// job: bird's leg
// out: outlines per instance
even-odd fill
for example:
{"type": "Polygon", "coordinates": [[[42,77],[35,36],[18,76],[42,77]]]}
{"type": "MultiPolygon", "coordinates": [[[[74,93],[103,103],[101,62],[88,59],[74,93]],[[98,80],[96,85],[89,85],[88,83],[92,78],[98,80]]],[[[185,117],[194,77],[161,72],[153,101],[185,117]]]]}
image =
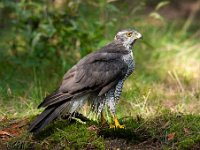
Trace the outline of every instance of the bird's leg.
{"type": "Polygon", "coordinates": [[[103,110],[101,113],[101,125],[105,125],[106,123],[105,112],[103,110]]]}
{"type": "Polygon", "coordinates": [[[113,120],[114,124],[115,125],[110,125],[110,128],[124,128],[124,127],[122,124],[121,126],[115,114],[115,106],[114,108],[115,104],[116,103],[110,102],[112,103],[108,103],[109,108],[112,115],[113,120]]]}
{"type": "MultiPolygon", "coordinates": [[[[115,106],[118,100],[117,98],[116,100],[115,96],[114,92],[115,94],[115,90],[113,89],[109,91],[106,96],[107,100],[106,98],[107,101],[106,102],[112,115],[113,120],[114,124],[115,125],[110,125],[110,128],[124,128],[124,127],[122,124],[121,126],[115,114],[115,106]]],[[[120,95],[118,95],[118,99],[119,98],[120,95]]]]}
{"type": "Polygon", "coordinates": [[[100,116],[100,119],[101,119],[101,125],[105,125],[106,124],[106,119],[105,119],[104,105],[106,104],[103,102],[102,98],[101,101],[99,102],[98,110],[97,110],[97,116],[100,116]],[[101,116],[100,116],[101,115],[101,116]]]}

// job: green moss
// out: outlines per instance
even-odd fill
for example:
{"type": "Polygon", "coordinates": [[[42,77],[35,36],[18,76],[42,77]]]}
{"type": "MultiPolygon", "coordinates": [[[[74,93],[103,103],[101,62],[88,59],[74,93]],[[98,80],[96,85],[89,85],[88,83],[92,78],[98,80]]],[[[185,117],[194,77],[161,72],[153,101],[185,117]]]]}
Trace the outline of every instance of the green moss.
{"type": "Polygon", "coordinates": [[[188,149],[192,147],[195,143],[194,139],[188,138],[187,138],[183,140],[178,144],[178,148],[181,149],[188,149]]]}
{"type": "MultiPolygon", "coordinates": [[[[127,142],[127,144],[131,143],[133,148],[138,146],[136,145],[148,141],[150,145],[154,146],[159,143],[163,146],[161,147],[168,149],[172,147],[176,147],[178,149],[188,149],[199,145],[200,141],[199,129],[200,125],[200,116],[196,115],[185,115],[178,113],[170,113],[166,109],[162,114],[155,116],[157,117],[144,119],[139,116],[135,118],[131,117],[128,117],[120,119],[120,122],[125,125],[125,129],[111,129],[107,127],[100,127],[97,122],[91,121],[87,121],[85,125],[78,122],[71,122],[71,123],[66,120],[58,120],[53,122],[37,135],[33,135],[25,131],[21,136],[14,138],[10,141],[7,144],[10,149],[31,149],[29,148],[38,149],[101,149],[105,149],[106,147],[105,143],[113,139],[122,139],[127,142]],[[88,128],[92,125],[96,126],[96,130],[92,131],[88,128]],[[168,135],[174,133],[174,137],[168,140],[168,135]]],[[[116,144],[120,147],[120,143],[116,144]]]]}
{"type": "Polygon", "coordinates": [[[88,130],[88,128],[87,130],[88,125],[80,124],[81,123],[76,123],[74,124],[69,125],[62,129],[57,129],[57,133],[56,131],[50,138],[50,140],[59,141],[64,139],[69,142],[68,143],[67,145],[76,149],[82,149],[89,146],[90,147],[98,148],[102,148],[101,144],[102,145],[103,145],[101,137],[98,137],[96,133],[88,130]],[[99,147],[96,147],[97,146],[99,147]]]}
{"type": "Polygon", "coordinates": [[[14,138],[10,141],[8,143],[10,149],[28,149],[32,148],[37,149],[82,149],[88,148],[97,149],[105,149],[104,141],[102,137],[98,135],[95,131],[91,131],[87,129],[91,124],[95,124],[95,122],[88,122],[87,124],[73,123],[69,123],[68,121],[64,120],[58,120],[53,123],[48,126],[48,127],[38,134],[37,135],[33,135],[27,132],[23,133],[24,134],[17,138],[14,138]]]}
{"type": "Polygon", "coordinates": [[[152,120],[148,121],[146,125],[145,125],[150,131],[151,137],[153,137],[155,138],[162,143],[167,145],[169,148],[173,145],[181,149],[187,148],[191,148],[194,145],[200,142],[199,137],[200,127],[200,116],[196,115],[191,115],[175,114],[167,113],[169,114],[164,114],[161,116],[159,116],[152,120]],[[167,136],[173,133],[174,133],[174,137],[173,138],[169,140],[167,136]]]}

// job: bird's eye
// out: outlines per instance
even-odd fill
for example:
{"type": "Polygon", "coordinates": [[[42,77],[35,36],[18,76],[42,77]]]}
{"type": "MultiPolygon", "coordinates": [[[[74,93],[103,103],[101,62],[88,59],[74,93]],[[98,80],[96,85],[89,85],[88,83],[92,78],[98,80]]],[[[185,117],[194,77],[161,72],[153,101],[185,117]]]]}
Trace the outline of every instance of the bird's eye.
{"type": "Polygon", "coordinates": [[[132,32],[128,32],[127,34],[126,32],[127,37],[131,37],[132,36],[132,32]]]}

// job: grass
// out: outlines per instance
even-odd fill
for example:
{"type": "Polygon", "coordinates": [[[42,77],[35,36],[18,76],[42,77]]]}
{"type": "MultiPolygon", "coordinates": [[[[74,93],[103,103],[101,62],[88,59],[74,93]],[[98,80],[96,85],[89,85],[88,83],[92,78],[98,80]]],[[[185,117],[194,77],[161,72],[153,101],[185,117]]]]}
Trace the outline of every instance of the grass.
{"type": "MultiPolygon", "coordinates": [[[[2,78],[0,86],[0,131],[7,131],[15,136],[3,135],[4,138],[0,139],[0,146],[2,141],[4,145],[10,149],[90,149],[121,148],[130,147],[130,149],[200,149],[200,78],[199,74],[200,70],[200,53],[198,35],[193,30],[192,25],[187,32],[183,32],[180,24],[161,23],[155,24],[156,21],[147,17],[143,17],[143,19],[130,21],[123,28],[132,26],[134,24],[144,36],[144,40],[137,42],[134,48],[134,52],[136,60],[136,69],[134,74],[126,81],[122,96],[117,107],[117,114],[121,121],[126,127],[125,129],[115,130],[101,127],[96,120],[92,121],[87,121],[85,125],[78,122],[69,123],[67,120],[58,120],[51,124],[38,136],[34,136],[26,131],[29,122],[42,111],[35,108],[41,101],[43,97],[56,88],[65,71],[72,66],[74,62],[65,62],[66,64],[62,66],[55,66],[59,64],[51,64],[51,66],[44,66],[36,67],[24,66],[10,60],[6,61],[2,61],[0,68],[0,77],[2,78]],[[18,125],[22,120],[26,120],[23,126],[18,125]],[[17,125],[15,129],[12,124],[17,125]],[[13,129],[12,133],[10,129],[13,129]]],[[[110,119],[107,114],[107,119],[110,119]]]]}
{"type": "Polygon", "coordinates": [[[132,149],[140,148],[139,149],[147,148],[162,149],[195,149],[199,148],[200,140],[199,131],[200,121],[200,117],[197,115],[186,115],[179,113],[172,113],[166,110],[164,110],[152,118],[145,119],[138,116],[137,118],[130,116],[125,118],[121,118],[121,122],[126,125],[126,129],[112,129],[101,127],[97,122],[91,121],[86,121],[86,124],[75,122],[70,123],[66,120],[58,120],[51,124],[43,131],[38,135],[34,136],[26,131],[27,125],[32,119],[29,119],[25,125],[20,129],[23,130],[21,135],[8,141],[7,145],[9,149],[63,149],[67,148],[72,149],[96,149],[115,148],[120,148],[129,147],[132,149]]]}

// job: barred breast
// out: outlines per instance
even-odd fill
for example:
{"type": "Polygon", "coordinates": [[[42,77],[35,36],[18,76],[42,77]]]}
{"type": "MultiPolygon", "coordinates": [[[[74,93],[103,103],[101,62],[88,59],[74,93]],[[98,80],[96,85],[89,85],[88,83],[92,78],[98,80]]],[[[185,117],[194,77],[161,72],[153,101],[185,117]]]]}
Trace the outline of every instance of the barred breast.
{"type": "Polygon", "coordinates": [[[128,66],[127,72],[125,78],[127,78],[131,73],[132,75],[132,73],[135,68],[135,63],[132,51],[128,54],[123,56],[122,58],[123,60],[128,66]]]}
{"type": "Polygon", "coordinates": [[[125,76],[122,80],[120,80],[116,86],[114,94],[115,96],[116,101],[118,101],[121,95],[124,82],[126,78],[130,75],[131,75],[135,68],[135,63],[134,58],[131,50],[130,53],[126,55],[125,55],[121,58],[127,63],[128,67],[127,72],[125,76]]]}

